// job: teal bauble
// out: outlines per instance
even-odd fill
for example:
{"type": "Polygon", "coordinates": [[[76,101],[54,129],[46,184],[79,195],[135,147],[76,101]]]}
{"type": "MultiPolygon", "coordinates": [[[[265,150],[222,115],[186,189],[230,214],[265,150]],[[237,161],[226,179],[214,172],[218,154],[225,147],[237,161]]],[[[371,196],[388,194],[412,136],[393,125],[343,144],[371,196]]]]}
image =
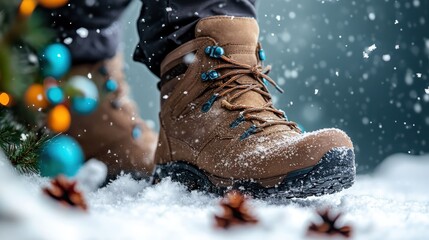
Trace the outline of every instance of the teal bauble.
{"type": "Polygon", "coordinates": [[[75,175],[83,164],[84,160],[84,155],[82,150],[79,144],[72,138],[63,134],[52,139],[45,143],[42,147],[41,153],[39,157],[39,163],[40,171],[42,176],[50,177],[54,177],[61,174],[71,177],[75,175]]]}
{"type": "Polygon", "coordinates": [[[105,82],[104,87],[107,92],[113,92],[117,91],[118,87],[118,85],[117,81],[116,81],[112,79],[109,79],[105,82]]]}
{"type": "Polygon", "coordinates": [[[70,96],[71,106],[72,111],[78,114],[82,115],[86,115],[91,113],[97,109],[99,96],[98,89],[94,82],[87,78],[83,76],[78,76],[78,75],[70,78],[67,83],[65,88],[68,96],[70,96]]]}
{"type": "Polygon", "coordinates": [[[56,105],[62,103],[64,100],[64,94],[61,88],[57,86],[53,86],[48,88],[45,94],[48,100],[51,104],[56,105]]]}
{"type": "Polygon", "coordinates": [[[52,77],[58,79],[67,73],[70,68],[71,64],[71,55],[67,47],[60,43],[56,43],[47,46],[43,51],[41,55],[41,72],[44,77],[52,77]]]}
{"type": "Polygon", "coordinates": [[[96,108],[98,104],[98,101],[94,99],[83,97],[76,97],[72,99],[72,110],[77,113],[82,115],[86,115],[92,113],[96,108]]]}

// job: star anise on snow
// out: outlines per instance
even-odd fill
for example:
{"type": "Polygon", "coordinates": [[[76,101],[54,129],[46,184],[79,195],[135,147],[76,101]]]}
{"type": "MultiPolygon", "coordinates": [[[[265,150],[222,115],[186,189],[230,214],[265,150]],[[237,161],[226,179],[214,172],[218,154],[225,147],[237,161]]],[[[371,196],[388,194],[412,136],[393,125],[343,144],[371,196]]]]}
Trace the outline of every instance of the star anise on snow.
{"type": "Polygon", "coordinates": [[[42,189],[44,193],[60,203],[65,206],[70,207],[80,208],[80,209],[85,211],[87,210],[87,206],[82,193],[76,188],[76,181],[70,181],[64,176],[60,175],[51,181],[51,186],[42,189]]]}
{"type": "Polygon", "coordinates": [[[259,221],[255,217],[250,214],[248,209],[246,205],[246,199],[244,195],[240,192],[234,190],[227,193],[223,200],[222,200],[220,204],[223,209],[223,215],[219,216],[215,215],[216,226],[220,228],[226,229],[230,227],[236,225],[251,224],[255,224],[259,221]]]}
{"type": "Polygon", "coordinates": [[[326,210],[321,210],[317,212],[319,216],[322,220],[323,222],[319,224],[313,223],[309,226],[308,231],[307,233],[311,235],[312,234],[323,235],[331,235],[329,236],[339,235],[348,238],[351,236],[352,231],[352,227],[348,225],[340,226],[338,226],[337,220],[343,215],[340,213],[333,213],[328,209],[324,209],[326,210]]]}

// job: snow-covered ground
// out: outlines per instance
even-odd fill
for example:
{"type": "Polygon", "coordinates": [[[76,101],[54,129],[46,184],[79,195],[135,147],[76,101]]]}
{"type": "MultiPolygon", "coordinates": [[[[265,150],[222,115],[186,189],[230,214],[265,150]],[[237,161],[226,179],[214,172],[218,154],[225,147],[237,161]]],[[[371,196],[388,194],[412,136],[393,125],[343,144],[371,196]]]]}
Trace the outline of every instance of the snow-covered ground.
{"type": "Polygon", "coordinates": [[[214,214],[219,214],[221,210],[218,205],[220,199],[198,192],[188,192],[181,186],[170,181],[165,181],[155,186],[133,180],[125,175],[104,188],[86,194],[90,211],[86,213],[67,210],[58,206],[42,195],[40,190],[41,186],[47,184],[47,180],[36,176],[17,176],[5,162],[0,160],[0,239],[163,239],[307,239],[306,230],[311,221],[318,221],[314,210],[331,206],[336,210],[344,212],[343,222],[354,226],[353,239],[429,239],[429,156],[415,157],[407,155],[394,155],[388,159],[370,176],[359,176],[356,183],[352,188],[333,195],[303,199],[262,201],[252,199],[249,204],[252,211],[261,221],[258,225],[243,227],[236,227],[226,231],[214,228],[214,214]]]}

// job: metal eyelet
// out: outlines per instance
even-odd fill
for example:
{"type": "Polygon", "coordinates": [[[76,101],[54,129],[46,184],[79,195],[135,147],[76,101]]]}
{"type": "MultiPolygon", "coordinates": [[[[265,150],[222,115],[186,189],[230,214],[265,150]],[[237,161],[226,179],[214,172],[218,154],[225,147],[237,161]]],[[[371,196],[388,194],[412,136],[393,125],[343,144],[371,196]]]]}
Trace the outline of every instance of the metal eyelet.
{"type": "Polygon", "coordinates": [[[225,52],[223,48],[219,46],[209,46],[205,48],[205,53],[211,57],[214,58],[219,58],[223,55],[224,55],[225,52]]]}
{"type": "Polygon", "coordinates": [[[266,55],[264,50],[262,49],[261,48],[258,52],[259,58],[261,61],[265,61],[266,59],[266,55]]]}
{"type": "Polygon", "coordinates": [[[201,111],[205,113],[209,111],[214,103],[217,99],[218,98],[218,94],[213,94],[215,95],[212,95],[208,101],[204,104],[203,105],[201,111]]]}
{"type": "Polygon", "coordinates": [[[241,115],[230,124],[230,128],[235,128],[243,122],[245,121],[245,120],[244,116],[240,114],[241,115]]]}
{"type": "Polygon", "coordinates": [[[240,140],[244,140],[245,139],[251,135],[255,133],[256,133],[257,129],[256,125],[253,125],[247,129],[240,137],[240,140]]]}
{"type": "Polygon", "coordinates": [[[219,76],[220,78],[220,73],[214,70],[208,70],[210,71],[201,74],[201,78],[205,83],[205,81],[217,79],[219,76]]]}

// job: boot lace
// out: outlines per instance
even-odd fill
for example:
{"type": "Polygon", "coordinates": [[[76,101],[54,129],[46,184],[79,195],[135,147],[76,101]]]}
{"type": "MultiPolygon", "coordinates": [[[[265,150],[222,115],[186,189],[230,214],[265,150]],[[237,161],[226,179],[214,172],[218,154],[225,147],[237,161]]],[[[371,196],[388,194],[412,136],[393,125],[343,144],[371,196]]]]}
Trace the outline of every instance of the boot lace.
{"type": "MultiPolygon", "coordinates": [[[[222,100],[221,105],[224,108],[231,111],[240,111],[238,118],[231,123],[229,127],[234,128],[246,121],[250,121],[255,123],[243,133],[239,138],[242,140],[253,134],[263,131],[266,127],[277,125],[287,125],[292,131],[301,132],[296,123],[288,120],[284,111],[275,108],[271,100],[271,96],[266,85],[270,84],[276,88],[280,93],[284,92],[273,79],[268,76],[272,66],[263,67],[260,63],[252,66],[232,59],[224,55],[224,49],[218,46],[210,46],[205,49],[206,54],[213,58],[221,59],[223,63],[219,64],[208,71],[201,74],[201,80],[213,82],[209,89],[214,89],[214,93],[206,103],[202,107],[202,112],[208,112],[215,101],[233,92],[233,94],[222,100]],[[253,91],[258,93],[266,99],[267,103],[260,107],[255,107],[232,103],[238,98],[249,91],[253,91]],[[255,115],[257,113],[267,111],[272,112],[281,119],[273,119],[265,118],[255,115]],[[248,83],[244,84],[236,81],[245,75],[249,75],[256,81],[253,83],[248,83]],[[221,70],[230,70],[222,75],[218,72],[221,70]],[[255,124],[256,121],[260,124],[255,124]]],[[[259,58],[264,61],[265,55],[260,48],[259,53],[259,58]]]]}

